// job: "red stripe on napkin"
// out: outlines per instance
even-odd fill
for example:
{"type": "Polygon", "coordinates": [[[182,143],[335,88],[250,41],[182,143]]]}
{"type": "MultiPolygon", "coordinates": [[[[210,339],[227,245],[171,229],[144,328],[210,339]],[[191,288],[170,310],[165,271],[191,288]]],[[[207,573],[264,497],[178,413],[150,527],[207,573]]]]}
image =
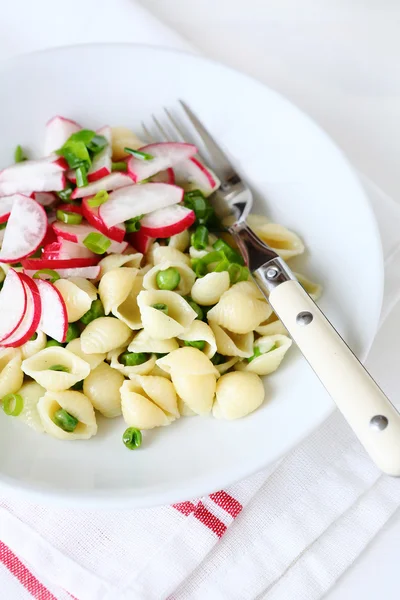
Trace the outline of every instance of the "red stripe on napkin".
{"type": "Polygon", "coordinates": [[[234,518],[236,518],[243,508],[242,504],[237,500],[231,496],[223,490],[209,495],[210,499],[223,509],[234,518]]]}
{"type": "Polygon", "coordinates": [[[4,565],[20,582],[31,594],[35,598],[38,600],[57,600],[55,596],[36,578],[20,560],[1,540],[0,542],[0,560],[4,565]]]}
{"type": "Polygon", "coordinates": [[[196,507],[192,502],[188,501],[184,502],[183,502],[172,505],[173,507],[174,508],[186,516],[188,516],[195,511],[196,507]]]}
{"type": "Polygon", "coordinates": [[[222,537],[228,527],[218,518],[214,515],[200,502],[197,506],[193,516],[200,521],[212,531],[220,538],[222,537]]]}

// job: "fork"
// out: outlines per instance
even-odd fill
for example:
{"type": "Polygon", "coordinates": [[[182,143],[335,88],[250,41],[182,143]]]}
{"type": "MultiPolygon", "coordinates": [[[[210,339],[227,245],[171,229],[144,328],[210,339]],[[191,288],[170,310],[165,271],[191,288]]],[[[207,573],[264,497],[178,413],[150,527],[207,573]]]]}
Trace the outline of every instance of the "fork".
{"type": "MultiPolygon", "coordinates": [[[[200,137],[211,159],[211,166],[222,183],[220,188],[209,198],[222,223],[233,236],[257,285],[342,413],[375,464],[385,473],[400,477],[400,415],[393,405],[324,315],[297,280],[292,271],[273,249],[266,245],[246,223],[246,218],[251,211],[253,200],[250,188],[241,178],[225,154],[198,118],[185,102],[180,101],[180,112],[183,116],[178,123],[168,109],[164,109],[168,131],[154,115],[152,121],[163,141],[190,141],[193,136],[187,133],[188,127],[200,137]],[[185,134],[181,124],[185,122],[185,134]]],[[[148,127],[142,124],[143,129],[149,140],[153,139],[148,127]]]]}

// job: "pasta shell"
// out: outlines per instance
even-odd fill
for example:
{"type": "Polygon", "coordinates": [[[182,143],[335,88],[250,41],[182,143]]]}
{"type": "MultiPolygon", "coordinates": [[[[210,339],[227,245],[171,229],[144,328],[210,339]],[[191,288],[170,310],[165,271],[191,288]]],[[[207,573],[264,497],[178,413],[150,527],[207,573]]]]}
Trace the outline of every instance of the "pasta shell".
{"type": "Polygon", "coordinates": [[[90,401],[95,409],[108,418],[113,418],[121,415],[121,398],[120,389],[125,380],[122,373],[112,368],[107,363],[102,362],[90,373],[84,381],[83,387],[83,391],[85,395],[90,401]]]}
{"type": "Polygon", "coordinates": [[[218,303],[208,312],[207,317],[209,322],[213,321],[226,329],[235,333],[242,334],[252,331],[262,322],[266,320],[271,313],[271,308],[265,300],[260,300],[253,295],[242,291],[241,289],[235,289],[234,285],[231,290],[222,295],[218,303]]]}
{"type": "Polygon", "coordinates": [[[153,290],[151,291],[143,291],[139,293],[137,300],[140,310],[143,327],[147,334],[154,339],[169,339],[175,337],[183,332],[196,318],[197,314],[186,301],[177,293],[170,291],[153,290]],[[159,310],[153,308],[153,304],[165,304],[168,309],[168,316],[159,310]]]}
{"type": "Polygon", "coordinates": [[[47,391],[43,397],[38,402],[37,407],[44,429],[50,435],[56,438],[63,440],[88,439],[97,433],[97,426],[96,419],[93,407],[88,398],[82,393],[75,391],[52,392],[47,391]],[[76,428],[73,432],[69,432],[65,431],[56,425],[53,420],[54,413],[61,408],[76,418],[79,422],[76,428]]]}
{"type": "Polygon", "coordinates": [[[123,348],[118,348],[108,353],[107,358],[110,362],[111,367],[119,371],[124,375],[128,377],[135,375],[146,375],[150,373],[153,369],[156,363],[156,358],[155,354],[151,354],[148,360],[140,365],[132,366],[126,366],[119,362],[119,356],[125,351],[126,347],[121,347],[123,348]]]}
{"type": "Polygon", "coordinates": [[[237,363],[238,363],[239,359],[238,357],[233,357],[226,361],[226,362],[215,365],[217,370],[221,375],[225,373],[237,363]]]}
{"type": "Polygon", "coordinates": [[[266,217],[262,215],[249,214],[246,219],[247,223],[254,231],[258,228],[262,226],[270,223],[270,220],[266,217]]]}
{"type": "Polygon", "coordinates": [[[139,149],[145,145],[131,130],[125,127],[111,127],[112,153],[112,159],[115,161],[119,161],[130,155],[125,151],[125,147],[135,149],[139,149]]]}
{"type": "Polygon", "coordinates": [[[315,302],[321,297],[322,293],[322,286],[310,280],[303,275],[299,273],[294,273],[299,282],[305,290],[315,302]]]}
{"type": "Polygon", "coordinates": [[[100,269],[100,278],[104,276],[107,272],[124,266],[128,268],[139,268],[143,258],[143,254],[136,252],[129,254],[112,254],[108,255],[102,259],[99,263],[100,269]]]}
{"type": "Polygon", "coordinates": [[[21,367],[22,358],[20,349],[16,348],[8,348],[0,351],[0,400],[8,394],[17,392],[20,388],[23,382],[23,374],[21,367]]]}
{"type": "Polygon", "coordinates": [[[179,372],[185,375],[205,375],[212,374],[215,378],[220,375],[212,363],[202,351],[192,347],[182,347],[157,360],[157,365],[172,375],[179,372]]]}
{"type": "Polygon", "coordinates": [[[167,372],[162,369],[156,364],[155,364],[153,368],[148,374],[148,375],[155,376],[164,377],[170,380],[171,378],[170,373],[167,372]]]}
{"type": "Polygon", "coordinates": [[[167,379],[163,377],[151,376],[138,376],[130,378],[136,383],[138,387],[137,391],[146,395],[170,417],[179,418],[180,414],[177,405],[177,398],[173,384],[167,379]]]}
{"type": "Polygon", "coordinates": [[[207,415],[211,410],[214,399],[216,387],[216,378],[214,374],[196,375],[188,374],[181,370],[174,370],[171,372],[172,382],[178,395],[187,406],[198,415],[207,415]]]}
{"type": "Polygon", "coordinates": [[[173,292],[183,295],[189,294],[196,279],[196,275],[192,269],[184,263],[180,262],[165,261],[155,265],[152,269],[146,273],[143,279],[143,287],[147,290],[159,290],[156,280],[158,273],[172,267],[178,271],[180,276],[180,280],[178,285],[173,292]]]}
{"type": "Polygon", "coordinates": [[[260,237],[260,239],[274,250],[285,260],[287,260],[303,253],[305,249],[304,245],[300,238],[294,233],[281,225],[273,223],[266,223],[253,227],[254,232],[260,237]]]}
{"type": "Polygon", "coordinates": [[[228,291],[230,286],[230,280],[228,272],[213,272],[207,274],[203,277],[196,280],[191,291],[191,296],[194,301],[203,306],[210,306],[216,304],[224,293],[228,291]]]}
{"type": "Polygon", "coordinates": [[[97,289],[93,283],[87,279],[80,277],[69,277],[69,281],[73,283],[82,290],[87,293],[89,297],[92,302],[97,299],[97,289]]]}
{"type": "Polygon", "coordinates": [[[180,233],[170,237],[168,245],[169,247],[174,248],[181,251],[181,252],[185,252],[189,246],[190,242],[190,235],[188,231],[189,230],[185,230],[180,233]]]}
{"type": "Polygon", "coordinates": [[[236,370],[255,373],[259,375],[268,375],[277,370],[281,363],[286,353],[292,344],[292,340],[288,337],[283,335],[273,335],[259,338],[254,345],[259,348],[262,354],[250,362],[244,361],[235,365],[236,370]]]}
{"type": "Polygon", "coordinates": [[[76,322],[90,309],[92,301],[88,293],[79,288],[77,285],[66,279],[60,279],[54,282],[54,286],[57,288],[64,300],[66,306],[68,322],[76,322]]]}
{"type": "Polygon", "coordinates": [[[22,355],[22,359],[26,359],[40,351],[46,347],[47,340],[47,336],[41,331],[37,331],[37,336],[35,340],[30,340],[21,346],[20,348],[22,355]]]}
{"type": "Polygon", "coordinates": [[[273,311],[268,319],[260,324],[259,326],[255,328],[256,333],[262,336],[279,335],[277,334],[283,335],[287,335],[288,333],[282,322],[278,318],[276,314],[273,311]]]}
{"type": "Polygon", "coordinates": [[[202,250],[198,250],[192,246],[189,249],[189,254],[191,259],[200,259],[207,255],[209,253],[213,251],[213,250],[212,246],[208,246],[207,248],[202,250]]]}
{"type": "Polygon", "coordinates": [[[76,338],[67,344],[66,349],[74,354],[89,364],[91,370],[95,369],[96,367],[106,359],[106,353],[101,353],[87,354],[82,350],[80,338],[76,338]]]}
{"type": "Polygon", "coordinates": [[[181,416],[189,417],[190,416],[194,416],[197,414],[181,399],[178,395],[178,403],[177,401],[179,411],[181,416]]]}
{"type": "Polygon", "coordinates": [[[162,263],[166,261],[173,263],[181,263],[191,267],[191,261],[189,257],[185,254],[179,250],[169,245],[168,246],[154,245],[155,246],[152,252],[152,261],[154,265],[162,263]]]}
{"type": "Polygon", "coordinates": [[[149,336],[145,330],[141,330],[134,338],[128,347],[128,351],[133,352],[140,352],[160,354],[165,354],[173,351],[179,348],[179,345],[175,338],[167,339],[154,339],[149,336]]]}
{"type": "Polygon", "coordinates": [[[131,330],[136,330],[142,328],[142,323],[140,311],[137,300],[139,294],[142,289],[143,281],[141,274],[138,274],[135,279],[128,295],[123,302],[112,310],[112,313],[119,319],[129,326],[131,330]]]}
{"type": "Polygon", "coordinates": [[[86,378],[90,372],[90,368],[89,364],[65,348],[56,346],[43,349],[35,355],[27,359],[22,362],[22,371],[33,379],[47,390],[54,391],[62,391],[66,390],[78,382],[86,378]],[[56,365],[65,367],[69,371],[56,370],[52,370],[51,367],[56,365]]]}
{"type": "Polygon", "coordinates": [[[89,323],[83,331],[81,335],[81,347],[83,351],[88,354],[101,353],[106,353],[117,348],[127,346],[132,335],[130,328],[124,323],[118,319],[111,317],[101,317],[89,323]]]}
{"type": "Polygon", "coordinates": [[[160,407],[159,407],[148,397],[144,393],[139,393],[140,389],[136,381],[125,381],[121,388],[121,405],[123,417],[127,425],[141,429],[151,429],[155,427],[169,425],[172,419],[167,416],[160,407]]]}
{"type": "Polygon", "coordinates": [[[22,411],[17,418],[33,429],[35,431],[39,433],[44,433],[44,428],[37,407],[39,400],[43,397],[46,392],[44,388],[34,381],[28,381],[22,385],[18,393],[23,399],[23,407],[22,411]]]}
{"type": "Polygon", "coordinates": [[[256,410],[263,402],[265,397],[265,389],[262,381],[256,374],[236,371],[225,374],[218,380],[216,388],[216,400],[214,404],[213,411],[213,417],[231,420],[241,418],[256,410]]]}
{"type": "Polygon", "coordinates": [[[225,329],[213,321],[209,321],[209,324],[214,334],[217,346],[217,351],[221,354],[227,356],[235,356],[245,358],[252,356],[253,352],[254,333],[251,331],[245,334],[237,334],[225,329]]]}
{"type": "Polygon", "coordinates": [[[196,341],[205,341],[205,347],[202,351],[208,358],[212,358],[216,352],[217,348],[214,334],[212,330],[209,325],[203,322],[196,319],[182,334],[178,336],[178,339],[191,342],[196,341]]]}
{"type": "Polygon", "coordinates": [[[133,286],[135,280],[139,269],[122,267],[108,271],[101,279],[98,290],[104,309],[106,316],[114,309],[118,308],[127,298],[133,286]]]}

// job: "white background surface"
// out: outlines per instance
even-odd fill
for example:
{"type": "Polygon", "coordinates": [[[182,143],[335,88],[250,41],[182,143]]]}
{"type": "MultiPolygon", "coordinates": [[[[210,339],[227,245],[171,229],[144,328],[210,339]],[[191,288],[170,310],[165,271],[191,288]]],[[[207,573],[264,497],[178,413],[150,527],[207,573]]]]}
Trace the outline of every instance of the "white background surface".
{"type": "MultiPolygon", "coordinates": [[[[396,0],[198,0],[141,0],[143,4],[198,47],[205,54],[256,77],[287,96],[317,120],[341,146],[356,166],[363,171],[391,196],[400,200],[400,71],[399,67],[400,45],[400,2],[396,0]]],[[[400,513],[396,514],[370,546],[342,578],[329,595],[329,600],[351,600],[355,598],[397,600],[400,593],[398,574],[400,542],[400,513]]],[[[398,307],[378,336],[369,361],[373,373],[384,385],[386,391],[395,398],[399,392],[398,366],[400,357],[398,340],[392,334],[391,319],[400,319],[400,307],[398,307]],[[393,347],[392,365],[381,359],[380,348],[393,347]]]]}

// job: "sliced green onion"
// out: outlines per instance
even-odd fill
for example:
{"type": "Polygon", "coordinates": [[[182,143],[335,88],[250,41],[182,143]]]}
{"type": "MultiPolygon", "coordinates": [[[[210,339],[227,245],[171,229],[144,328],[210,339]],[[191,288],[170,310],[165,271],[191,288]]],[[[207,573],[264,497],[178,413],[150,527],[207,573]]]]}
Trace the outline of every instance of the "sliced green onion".
{"type": "Polygon", "coordinates": [[[254,345],[253,354],[251,357],[247,358],[247,361],[250,362],[262,355],[262,353],[259,347],[254,345]]]}
{"type": "Polygon", "coordinates": [[[76,418],[64,409],[60,408],[53,415],[52,419],[55,424],[62,429],[67,432],[73,432],[76,428],[79,422],[76,418]]]}
{"type": "Polygon", "coordinates": [[[209,202],[205,197],[203,193],[199,190],[193,190],[185,193],[184,198],[184,204],[186,207],[191,209],[195,212],[197,224],[200,225],[205,225],[215,219],[215,212],[209,202]]]}
{"type": "Polygon", "coordinates": [[[132,427],[126,429],[124,433],[122,438],[125,445],[128,449],[133,450],[140,447],[142,443],[142,435],[140,430],[132,427]]]}
{"type": "Polygon", "coordinates": [[[120,172],[126,172],[127,170],[127,163],[124,161],[118,161],[112,163],[112,171],[115,172],[115,171],[120,172]]]}
{"type": "Polygon", "coordinates": [[[85,325],[87,325],[94,320],[100,317],[105,316],[104,308],[102,303],[100,299],[97,299],[92,302],[90,309],[81,317],[80,321],[85,325]]]}
{"type": "Polygon", "coordinates": [[[168,307],[166,304],[162,303],[156,303],[152,305],[152,309],[153,308],[162,312],[167,315],[168,315],[168,307]]]}
{"type": "Polygon", "coordinates": [[[35,332],[32,336],[29,341],[35,341],[37,338],[38,334],[35,332]]]}
{"type": "Polygon", "coordinates": [[[244,265],[244,261],[243,257],[228,244],[222,239],[218,239],[213,245],[214,250],[225,252],[224,253],[229,261],[229,262],[244,265]]]}
{"type": "Polygon", "coordinates": [[[203,225],[199,225],[191,237],[191,245],[197,250],[203,250],[207,248],[209,235],[208,229],[203,225]]]}
{"type": "Polygon", "coordinates": [[[33,276],[34,279],[42,279],[41,275],[45,275],[49,276],[45,279],[47,279],[52,283],[53,283],[59,279],[61,279],[60,278],[59,274],[55,271],[54,270],[45,268],[45,269],[38,270],[33,276]]]}
{"type": "Polygon", "coordinates": [[[166,268],[168,269],[158,271],[156,277],[156,281],[157,285],[160,290],[174,290],[179,284],[181,277],[178,270],[173,267],[166,268]]]}
{"type": "Polygon", "coordinates": [[[216,272],[220,272],[227,271],[231,263],[229,261],[225,256],[214,268],[213,271],[216,272]]]}
{"type": "Polygon", "coordinates": [[[185,340],[184,343],[185,346],[193,347],[202,351],[203,350],[204,350],[206,342],[203,340],[199,340],[191,341],[185,340]]]}
{"type": "Polygon", "coordinates": [[[49,367],[48,366],[48,370],[58,371],[62,372],[66,372],[69,373],[69,368],[63,365],[59,364],[56,364],[49,367]]]}
{"type": "Polygon", "coordinates": [[[56,213],[56,218],[61,221],[67,224],[75,224],[79,225],[82,221],[83,217],[80,214],[68,211],[61,210],[57,210],[56,213]]]}
{"type": "Polygon", "coordinates": [[[85,144],[86,147],[91,141],[92,141],[93,137],[97,135],[95,131],[86,129],[82,129],[72,134],[65,143],[64,146],[65,146],[72,142],[81,142],[85,144]]]}
{"type": "Polygon", "coordinates": [[[83,243],[88,249],[97,254],[101,254],[105,253],[108,248],[109,248],[111,244],[111,240],[105,236],[100,233],[95,232],[91,232],[83,241],[83,243]]]}
{"type": "Polygon", "coordinates": [[[77,338],[80,336],[80,329],[78,323],[74,322],[69,324],[68,327],[66,335],[66,342],[68,343],[77,338]]]}
{"type": "Polygon", "coordinates": [[[125,221],[126,232],[129,233],[136,232],[140,230],[141,226],[140,220],[142,219],[144,215],[142,214],[138,216],[127,220],[128,221],[125,221]]]}
{"type": "Polygon", "coordinates": [[[213,357],[212,356],[211,361],[214,365],[218,365],[224,362],[225,362],[225,357],[222,355],[218,353],[215,353],[213,357]]]}
{"type": "Polygon", "coordinates": [[[187,298],[185,298],[188,303],[191,307],[197,314],[197,319],[202,320],[204,315],[202,308],[195,302],[189,297],[187,298]]]}
{"type": "Polygon", "coordinates": [[[57,154],[64,157],[67,162],[70,169],[76,169],[80,166],[84,166],[88,169],[91,164],[91,158],[87,148],[83,141],[73,140],[69,139],[64,145],[63,147],[56,151],[56,155],[57,154]]]}
{"type": "Polygon", "coordinates": [[[3,409],[5,414],[9,416],[18,416],[22,412],[24,404],[23,398],[18,394],[11,393],[6,395],[3,399],[3,409]]]}
{"type": "Polygon", "coordinates": [[[63,344],[53,339],[49,339],[46,344],[46,347],[53,347],[57,346],[59,347],[63,347],[63,344]]]}
{"type": "Polygon", "coordinates": [[[155,157],[150,154],[146,153],[136,150],[126,147],[124,149],[125,152],[130,154],[136,158],[147,161],[150,160],[155,159],[153,158],[155,157]]]}
{"type": "Polygon", "coordinates": [[[125,366],[136,366],[144,363],[149,360],[149,354],[145,353],[125,352],[119,356],[119,362],[125,366]]]}
{"type": "Polygon", "coordinates": [[[0,230],[5,229],[7,225],[8,222],[6,221],[7,222],[0,223],[0,230]]]}
{"type": "Polygon", "coordinates": [[[100,191],[96,193],[94,197],[89,199],[87,204],[91,207],[97,207],[101,205],[107,201],[109,196],[108,192],[105,190],[100,190],[100,191]]]}
{"type": "Polygon", "coordinates": [[[79,381],[70,388],[72,390],[79,391],[83,390],[83,386],[84,380],[80,380],[82,381],[79,381]]]}
{"type": "Polygon", "coordinates": [[[91,152],[93,156],[95,156],[99,153],[108,145],[108,141],[105,137],[101,135],[95,134],[90,141],[86,143],[87,149],[91,152]]]}
{"type": "Polygon", "coordinates": [[[14,155],[14,159],[15,163],[19,163],[24,161],[28,159],[27,158],[21,146],[22,145],[18,145],[15,150],[14,155]]]}
{"type": "Polygon", "coordinates": [[[71,182],[67,182],[66,187],[62,190],[58,192],[56,192],[57,196],[62,200],[67,203],[71,202],[70,197],[75,187],[71,182]]]}
{"type": "Polygon", "coordinates": [[[76,183],[78,188],[84,187],[88,185],[87,171],[88,171],[85,165],[80,165],[75,169],[76,183]]]}

